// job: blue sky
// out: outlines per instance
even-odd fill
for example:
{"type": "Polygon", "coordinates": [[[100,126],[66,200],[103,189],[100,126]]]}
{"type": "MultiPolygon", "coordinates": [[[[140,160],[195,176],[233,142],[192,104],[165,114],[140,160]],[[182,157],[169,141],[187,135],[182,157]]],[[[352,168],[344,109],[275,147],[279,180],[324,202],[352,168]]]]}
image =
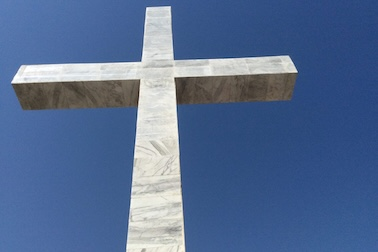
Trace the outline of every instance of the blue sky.
{"type": "Polygon", "coordinates": [[[20,64],[141,61],[145,6],[172,5],[175,59],[184,59],[291,55],[299,73],[292,101],[286,102],[188,105],[178,106],[185,223],[187,252],[229,251],[324,252],[378,252],[378,88],[377,84],[378,36],[378,2],[373,0],[315,1],[196,1],[135,1],[117,0],[99,1],[1,0],[0,5],[0,251],[62,252],[75,251],[124,251],[125,247],[136,118],[136,108],[34,111],[22,111],[10,83],[20,64]]]}

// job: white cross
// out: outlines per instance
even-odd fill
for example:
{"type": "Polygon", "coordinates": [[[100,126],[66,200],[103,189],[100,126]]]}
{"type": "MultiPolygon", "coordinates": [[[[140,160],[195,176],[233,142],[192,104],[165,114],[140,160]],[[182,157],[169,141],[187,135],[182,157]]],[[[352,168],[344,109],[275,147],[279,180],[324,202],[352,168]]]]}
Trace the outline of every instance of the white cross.
{"type": "Polygon", "coordinates": [[[137,126],[127,245],[127,252],[184,252],[185,248],[180,169],[177,118],[177,104],[212,103],[289,100],[292,95],[297,71],[289,56],[261,57],[229,59],[174,60],[173,49],[170,7],[148,7],[146,11],[145,29],[142,62],[119,63],[71,64],[35,65],[21,66],[13,80],[12,84],[23,109],[48,109],[118,107],[138,106],[137,126]]]}

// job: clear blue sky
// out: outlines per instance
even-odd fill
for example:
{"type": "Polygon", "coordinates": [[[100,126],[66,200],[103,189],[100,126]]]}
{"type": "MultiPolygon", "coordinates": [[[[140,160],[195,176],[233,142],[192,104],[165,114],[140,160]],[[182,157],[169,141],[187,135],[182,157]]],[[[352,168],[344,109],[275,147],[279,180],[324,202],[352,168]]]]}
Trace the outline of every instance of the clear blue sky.
{"type": "Polygon", "coordinates": [[[102,251],[123,252],[125,248],[136,116],[136,108],[35,111],[22,111],[10,83],[20,64],[139,61],[141,57],[145,6],[172,5],[175,58],[180,59],[290,55],[299,71],[293,99],[288,102],[224,104],[182,106],[178,107],[181,150],[181,160],[187,252],[222,252],[245,251],[268,252],[378,252],[378,87],[377,83],[378,63],[378,4],[377,0],[309,1],[250,0],[234,1],[174,1],[112,0],[54,1],[0,0],[0,252],[51,252],[102,251]]]}

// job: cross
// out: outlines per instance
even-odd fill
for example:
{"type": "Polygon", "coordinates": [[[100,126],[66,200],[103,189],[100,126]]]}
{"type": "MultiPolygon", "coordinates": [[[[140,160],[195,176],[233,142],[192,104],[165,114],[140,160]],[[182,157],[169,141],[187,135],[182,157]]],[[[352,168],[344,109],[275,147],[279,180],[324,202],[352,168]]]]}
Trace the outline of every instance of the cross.
{"type": "Polygon", "coordinates": [[[22,108],[27,110],[44,109],[119,107],[138,106],[137,123],[127,242],[126,252],[184,252],[185,248],[178,133],[177,116],[177,104],[216,103],[262,101],[291,100],[297,71],[289,56],[261,57],[226,59],[174,60],[173,49],[170,7],[148,7],[146,11],[145,28],[142,58],[142,62],[114,63],[33,65],[21,66],[14,78],[12,84],[22,108]]]}

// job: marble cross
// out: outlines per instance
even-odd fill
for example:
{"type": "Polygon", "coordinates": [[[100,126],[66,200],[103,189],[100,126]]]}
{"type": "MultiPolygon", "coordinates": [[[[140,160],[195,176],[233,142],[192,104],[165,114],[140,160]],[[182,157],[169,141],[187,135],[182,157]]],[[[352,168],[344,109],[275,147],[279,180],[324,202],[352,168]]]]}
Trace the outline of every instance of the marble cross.
{"type": "Polygon", "coordinates": [[[137,122],[127,243],[126,252],[185,252],[183,211],[179,154],[179,146],[177,112],[177,104],[216,103],[287,100],[291,99],[297,71],[289,56],[262,57],[226,59],[174,60],[171,21],[171,7],[148,7],[146,11],[145,29],[142,58],[142,62],[119,63],[71,64],[35,65],[21,66],[14,78],[12,84],[23,109],[30,110],[43,109],[118,107],[138,106],[137,122]]]}

